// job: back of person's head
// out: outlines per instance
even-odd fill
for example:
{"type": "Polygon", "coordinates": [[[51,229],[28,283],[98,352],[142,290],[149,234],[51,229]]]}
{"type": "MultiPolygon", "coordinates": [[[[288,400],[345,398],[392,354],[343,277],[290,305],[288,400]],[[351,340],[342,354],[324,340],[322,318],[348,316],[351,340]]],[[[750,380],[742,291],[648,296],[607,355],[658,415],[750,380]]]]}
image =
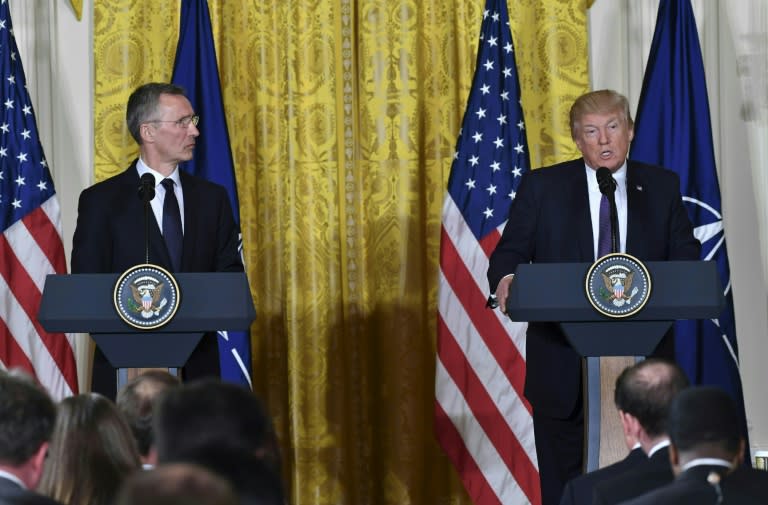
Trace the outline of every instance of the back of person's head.
{"type": "Polygon", "coordinates": [[[618,112],[620,117],[625,121],[631,130],[633,127],[633,121],[630,110],[629,103],[626,97],[613,90],[605,89],[589,92],[582,95],[575,100],[570,110],[570,123],[572,138],[576,141],[581,127],[581,121],[586,114],[609,114],[614,112],[618,112]]]}
{"type": "Polygon", "coordinates": [[[231,485],[224,479],[208,470],[197,465],[181,463],[160,466],[149,471],[139,472],[128,478],[122,487],[115,502],[116,505],[238,505],[240,502],[231,485]]]}
{"type": "Polygon", "coordinates": [[[163,394],[157,403],[153,421],[158,462],[183,461],[185,456],[212,447],[235,452],[242,451],[252,453],[279,467],[279,459],[272,422],[261,401],[252,391],[238,385],[226,383],[213,379],[205,379],[184,384],[163,394]]]}
{"type": "Polygon", "coordinates": [[[185,89],[175,84],[167,83],[147,83],[140,86],[133,91],[129,97],[126,109],[126,120],[128,129],[131,135],[138,144],[142,143],[140,131],[141,125],[153,119],[158,119],[155,116],[161,95],[181,95],[185,96],[185,89]]]}
{"type": "Polygon", "coordinates": [[[242,505],[281,505],[285,504],[284,491],[280,472],[262,458],[250,452],[235,451],[230,448],[208,447],[198,448],[196,452],[185,455],[185,461],[191,463],[200,465],[227,479],[241,500],[242,505]]]}
{"type": "Polygon", "coordinates": [[[680,392],[671,403],[667,423],[667,432],[671,443],[682,453],[693,452],[695,457],[710,457],[730,460],[738,456],[743,449],[738,410],[734,401],[727,392],[717,387],[705,386],[695,386],[680,392]]]}
{"type": "Polygon", "coordinates": [[[147,457],[153,443],[152,420],[152,413],[155,402],[159,395],[170,388],[180,385],[179,378],[163,370],[149,370],[134,378],[117,392],[116,405],[128,424],[136,441],[139,452],[142,457],[147,457]]]}
{"type": "Polygon", "coordinates": [[[653,438],[665,433],[665,425],[670,404],[677,394],[685,388],[689,386],[689,382],[683,370],[673,362],[657,358],[648,358],[624,369],[617,379],[614,395],[615,405],[619,410],[636,418],[646,433],[653,438]]]}
{"type": "Polygon", "coordinates": [[[55,404],[48,394],[29,377],[20,372],[10,372],[0,371],[0,465],[12,467],[24,464],[40,449],[41,445],[50,440],[56,416],[55,404]]]}
{"type": "Polygon", "coordinates": [[[101,395],[90,393],[66,398],[59,403],[55,426],[39,491],[67,505],[95,505],[111,503],[123,480],[141,467],[139,455],[129,427],[113,403],[101,395]]]}

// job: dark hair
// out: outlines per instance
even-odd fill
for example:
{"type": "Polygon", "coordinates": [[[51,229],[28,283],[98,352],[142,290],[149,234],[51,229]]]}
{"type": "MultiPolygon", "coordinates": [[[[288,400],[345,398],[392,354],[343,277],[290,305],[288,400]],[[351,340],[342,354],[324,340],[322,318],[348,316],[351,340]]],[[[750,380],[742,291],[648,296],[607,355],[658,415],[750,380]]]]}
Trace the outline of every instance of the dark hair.
{"type": "Polygon", "coordinates": [[[283,505],[285,501],[284,492],[279,471],[271,466],[268,462],[251,452],[241,451],[235,451],[230,448],[224,449],[216,447],[199,448],[195,453],[191,453],[183,455],[183,461],[200,465],[227,479],[241,499],[241,505],[283,505]]]}
{"type": "Polygon", "coordinates": [[[202,467],[192,464],[179,463],[164,465],[148,471],[139,472],[127,479],[120,491],[114,505],[187,505],[191,503],[198,505],[239,505],[240,502],[231,485],[221,477],[202,467]]]}
{"type": "Polygon", "coordinates": [[[187,383],[169,390],[159,398],[154,415],[153,423],[157,453],[159,462],[183,460],[183,456],[213,447],[222,450],[251,453],[259,456],[276,469],[280,467],[276,438],[271,419],[258,397],[246,388],[212,379],[206,379],[187,383]]]}
{"type": "Polygon", "coordinates": [[[683,370],[673,362],[658,358],[648,358],[624,369],[617,379],[614,395],[614,400],[617,408],[635,417],[648,435],[654,437],[665,433],[665,427],[669,406],[674,398],[680,391],[689,386],[689,382],[683,370]]]}
{"type": "Polygon", "coordinates": [[[38,490],[60,502],[69,505],[107,505],[111,503],[124,479],[140,468],[139,455],[129,428],[113,403],[101,395],[90,393],[66,398],[60,402],[48,456],[38,490]]]}
{"type": "Polygon", "coordinates": [[[179,378],[163,370],[148,370],[134,378],[118,391],[116,399],[116,404],[129,426],[136,441],[139,452],[142,456],[147,456],[153,442],[152,425],[152,417],[153,407],[158,396],[165,391],[180,384],[179,378]]]}
{"type": "Polygon", "coordinates": [[[36,384],[31,377],[0,371],[0,462],[13,466],[18,466],[24,464],[39,450],[41,445],[50,440],[56,416],[56,410],[53,401],[43,388],[36,384]]]}
{"type": "Polygon", "coordinates": [[[164,94],[186,96],[184,88],[174,84],[168,83],[148,83],[140,86],[133,91],[128,100],[126,110],[126,121],[129,132],[138,144],[141,144],[140,125],[152,119],[157,110],[160,96],[164,94]]]}
{"type": "Polygon", "coordinates": [[[667,424],[667,431],[671,441],[680,451],[686,451],[707,444],[713,444],[720,447],[730,454],[734,455],[738,454],[741,439],[740,420],[735,402],[725,391],[717,387],[705,386],[687,388],[675,397],[670,406],[667,424]]]}

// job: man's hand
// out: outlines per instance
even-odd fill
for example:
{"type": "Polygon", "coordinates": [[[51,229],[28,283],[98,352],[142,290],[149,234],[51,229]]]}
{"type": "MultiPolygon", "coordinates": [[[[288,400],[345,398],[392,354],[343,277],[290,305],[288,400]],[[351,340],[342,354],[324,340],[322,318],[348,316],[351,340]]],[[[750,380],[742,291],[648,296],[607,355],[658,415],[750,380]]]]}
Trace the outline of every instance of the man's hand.
{"type": "Polygon", "coordinates": [[[509,290],[513,280],[515,276],[510,274],[502,278],[497,286],[495,294],[497,301],[502,313],[507,314],[506,308],[506,304],[509,294],[509,290]]]}

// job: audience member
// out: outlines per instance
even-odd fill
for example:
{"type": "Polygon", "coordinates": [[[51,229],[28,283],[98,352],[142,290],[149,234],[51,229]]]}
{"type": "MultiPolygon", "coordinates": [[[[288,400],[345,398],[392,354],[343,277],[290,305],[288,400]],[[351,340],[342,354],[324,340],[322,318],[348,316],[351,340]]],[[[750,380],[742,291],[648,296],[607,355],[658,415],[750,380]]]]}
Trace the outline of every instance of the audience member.
{"type": "Polygon", "coordinates": [[[627,368],[618,376],[614,399],[623,423],[631,435],[639,442],[648,459],[640,463],[630,470],[609,479],[596,483],[594,487],[593,503],[597,505],[618,503],[635,497],[672,481],[673,475],[669,460],[669,438],[666,432],[666,423],[670,404],[676,395],[689,385],[686,375],[676,364],[659,358],[649,358],[627,368]]]}
{"type": "Polygon", "coordinates": [[[110,505],[124,479],[141,467],[140,458],[129,427],[113,403],[101,395],[93,393],[68,397],[60,402],[50,446],[39,490],[66,505],[110,505]]]}
{"type": "MultiPolygon", "coordinates": [[[[594,487],[597,483],[619,475],[633,468],[638,464],[648,459],[640,444],[630,432],[630,428],[619,410],[626,445],[629,451],[626,457],[619,461],[604,467],[579,476],[570,480],[566,484],[561,498],[560,505],[587,505],[592,503],[594,487]]],[[[614,397],[619,387],[617,380],[614,397]]]]}
{"type": "Polygon", "coordinates": [[[122,487],[114,504],[116,505],[238,505],[240,502],[231,485],[221,477],[200,466],[182,463],[164,465],[146,472],[139,472],[128,478],[122,487]]]}
{"type": "Polygon", "coordinates": [[[284,494],[280,474],[262,458],[249,451],[208,447],[199,449],[189,453],[183,458],[186,462],[202,466],[227,479],[232,485],[240,498],[240,505],[284,505],[284,494]]]}
{"type": "Polygon", "coordinates": [[[284,500],[281,479],[279,450],[271,420],[260,400],[249,390],[239,386],[210,379],[203,379],[169,390],[160,397],[154,415],[154,426],[158,463],[179,462],[197,463],[227,478],[245,503],[282,504],[284,500]]]}
{"type": "Polygon", "coordinates": [[[633,505],[693,505],[722,503],[743,505],[768,503],[768,472],[760,471],[747,467],[738,467],[744,459],[745,442],[741,434],[738,411],[733,400],[725,391],[714,387],[701,386],[687,389],[677,396],[670,407],[667,429],[670,439],[670,460],[676,479],[672,482],[626,503],[633,505]]]}
{"type": "Polygon", "coordinates": [[[56,416],[55,406],[49,395],[30,378],[0,370],[0,505],[56,505],[56,501],[33,492],[41,478],[44,464],[56,416]]]}
{"type": "Polygon", "coordinates": [[[153,442],[152,421],[152,412],[155,401],[160,394],[168,389],[179,385],[180,381],[177,377],[164,370],[154,369],[148,370],[134,378],[118,391],[116,402],[118,409],[126,420],[133,434],[142,462],[145,469],[153,467],[156,463],[156,453],[153,442]]]}

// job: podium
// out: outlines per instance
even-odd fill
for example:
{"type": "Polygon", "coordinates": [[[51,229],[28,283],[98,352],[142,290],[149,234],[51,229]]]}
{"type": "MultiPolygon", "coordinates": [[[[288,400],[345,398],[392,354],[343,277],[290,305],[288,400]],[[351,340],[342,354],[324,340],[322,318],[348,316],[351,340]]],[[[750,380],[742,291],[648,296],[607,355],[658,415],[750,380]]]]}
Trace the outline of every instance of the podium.
{"type": "Polygon", "coordinates": [[[205,333],[222,330],[247,330],[255,317],[255,311],[245,272],[216,272],[212,273],[179,273],[174,275],[179,287],[180,301],[176,314],[165,326],[151,330],[137,329],[124,322],[118,314],[113,301],[114,288],[121,274],[91,274],[47,275],[37,319],[48,332],[89,333],[114,368],[179,368],[183,366],[205,333]]]}
{"type": "MultiPolygon", "coordinates": [[[[518,266],[507,302],[507,313],[512,320],[532,322],[557,322],[569,343],[587,361],[586,393],[586,471],[597,469],[601,443],[601,399],[599,357],[610,356],[647,356],[652,352],[675,320],[718,318],[726,305],[716,265],[713,261],[669,261],[665,262],[645,262],[651,282],[651,292],[645,306],[635,314],[620,318],[603,315],[592,306],[586,295],[586,278],[592,263],[550,263],[522,264],[518,266]]],[[[610,398],[603,398],[612,404],[613,384],[609,384],[610,398]]]]}

